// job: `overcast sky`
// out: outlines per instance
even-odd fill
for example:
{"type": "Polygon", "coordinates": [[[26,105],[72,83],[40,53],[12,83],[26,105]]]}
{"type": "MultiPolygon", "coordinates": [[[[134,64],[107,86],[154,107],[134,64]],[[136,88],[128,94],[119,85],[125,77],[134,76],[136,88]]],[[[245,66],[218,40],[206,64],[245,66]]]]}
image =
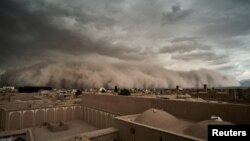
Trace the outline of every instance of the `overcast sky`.
{"type": "Polygon", "coordinates": [[[250,79],[250,48],[249,44],[250,40],[250,0],[69,0],[0,0],[0,16],[1,20],[0,25],[0,72],[3,73],[8,70],[22,68],[41,63],[68,61],[76,62],[89,59],[99,59],[99,61],[105,58],[106,62],[114,62],[125,61],[150,63],[159,65],[167,69],[182,71],[198,70],[203,68],[217,71],[223,74],[234,76],[237,80],[250,79]]]}

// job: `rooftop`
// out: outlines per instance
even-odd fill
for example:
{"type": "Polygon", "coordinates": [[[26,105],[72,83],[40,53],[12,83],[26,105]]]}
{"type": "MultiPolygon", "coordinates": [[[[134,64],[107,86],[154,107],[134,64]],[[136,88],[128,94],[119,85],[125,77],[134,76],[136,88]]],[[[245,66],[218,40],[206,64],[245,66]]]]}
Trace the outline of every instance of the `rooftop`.
{"type": "Polygon", "coordinates": [[[60,99],[47,96],[40,95],[37,93],[28,93],[30,94],[24,93],[8,93],[0,95],[0,108],[6,110],[15,110],[32,109],[36,108],[55,107],[63,106],[68,105],[66,106],[72,105],[76,105],[80,103],[81,99],[79,98],[70,99],[66,100],[60,100],[60,99]],[[6,98],[6,97],[10,97],[11,98],[6,98]]]}
{"type": "Polygon", "coordinates": [[[75,135],[86,132],[93,131],[97,129],[96,127],[92,126],[81,120],[77,120],[68,122],[66,123],[69,125],[69,129],[65,131],[52,132],[47,128],[45,126],[32,128],[32,130],[35,141],[50,141],[55,140],[59,138],[63,138],[69,136],[75,135]]]}
{"type": "Polygon", "coordinates": [[[220,124],[225,125],[234,124],[229,122],[228,122],[221,120],[222,121],[210,119],[212,120],[206,120],[198,122],[196,121],[190,121],[183,119],[181,119],[162,110],[156,109],[151,108],[140,114],[130,115],[118,117],[116,118],[119,119],[136,124],[141,124],[147,126],[151,128],[156,128],[161,130],[165,130],[167,132],[176,133],[180,135],[187,136],[187,135],[193,137],[203,139],[207,139],[207,125],[220,124]]]}

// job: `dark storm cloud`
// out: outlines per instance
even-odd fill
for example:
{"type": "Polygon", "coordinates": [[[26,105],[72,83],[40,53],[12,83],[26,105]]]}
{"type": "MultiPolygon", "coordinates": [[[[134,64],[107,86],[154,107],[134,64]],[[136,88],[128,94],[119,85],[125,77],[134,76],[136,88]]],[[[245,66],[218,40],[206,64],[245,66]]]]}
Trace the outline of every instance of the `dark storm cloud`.
{"type": "Polygon", "coordinates": [[[223,0],[219,1],[213,1],[215,2],[207,1],[196,1],[195,6],[199,7],[198,10],[202,10],[201,12],[203,17],[200,17],[200,20],[205,22],[204,27],[197,31],[199,32],[199,33],[211,36],[216,38],[219,36],[223,38],[228,37],[249,34],[250,32],[250,21],[248,17],[250,16],[249,10],[250,8],[250,2],[247,0],[223,0]],[[203,14],[202,11],[206,11],[203,14]]]}
{"type": "MultiPolygon", "coordinates": [[[[208,63],[211,65],[220,65],[227,64],[229,61],[230,63],[230,61],[228,57],[224,57],[222,58],[218,59],[220,60],[213,60],[208,63]]],[[[234,65],[234,67],[235,67],[235,66],[234,65]]],[[[226,70],[226,69],[225,68],[225,70],[226,70]]]]}
{"type": "Polygon", "coordinates": [[[115,47],[115,48],[104,39],[95,41],[88,36],[84,34],[68,29],[63,28],[62,25],[53,23],[53,19],[66,16],[69,16],[73,14],[77,17],[81,17],[81,19],[86,18],[86,22],[90,22],[97,19],[97,17],[93,17],[87,16],[83,13],[82,15],[77,15],[77,11],[67,11],[67,9],[63,9],[59,6],[57,7],[48,3],[41,1],[35,2],[29,1],[2,0],[0,6],[0,15],[1,21],[0,26],[1,54],[0,59],[2,67],[7,65],[11,65],[8,59],[13,59],[13,61],[24,58],[28,56],[33,59],[42,56],[46,56],[47,52],[45,51],[50,51],[65,52],[71,54],[80,55],[88,53],[96,53],[104,55],[113,56],[117,57],[122,56],[124,52],[128,53],[135,50],[119,47],[115,47]]]}
{"type": "Polygon", "coordinates": [[[207,35],[212,35],[218,37],[218,36],[223,37],[230,36],[234,36],[248,34],[250,33],[250,23],[249,16],[250,18],[250,13],[247,14],[235,15],[236,19],[232,19],[225,17],[221,19],[215,20],[216,24],[213,24],[205,26],[201,31],[207,35]]]}
{"type": "Polygon", "coordinates": [[[233,65],[223,65],[225,66],[221,66],[214,69],[222,71],[234,70],[235,68],[235,66],[233,65]]]}
{"type": "Polygon", "coordinates": [[[210,50],[211,48],[210,46],[204,45],[196,41],[196,38],[192,37],[182,37],[180,38],[176,38],[169,40],[171,43],[171,45],[166,46],[160,49],[159,52],[160,53],[183,53],[190,52],[196,50],[210,50]]]}
{"type": "Polygon", "coordinates": [[[178,38],[175,38],[167,40],[171,42],[171,45],[166,46],[160,49],[159,52],[160,53],[166,53],[171,54],[172,58],[172,59],[186,61],[191,61],[198,60],[206,62],[210,65],[218,65],[225,64],[229,62],[229,60],[228,56],[224,55],[219,55],[214,52],[212,47],[201,43],[197,40],[199,39],[195,37],[182,37],[178,38]]]}
{"type": "Polygon", "coordinates": [[[206,61],[213,61],[227,58],[227,56],[223,55],[218,55],[212,52],[192,52],[188,53],[182,54],[177,54],[172,56],[172,59],[187,61],[195,60],[206,61]]]}
{"type": "Polygon", "coordinates": [[[189,27],[180,22],[189,18],[193,13],[192,7],[184,6],[184,4],[174,5],[169,1],[153,1],[149,0],[133,1],[95,0],[91,1],[77,0],[72,1],[64,0],[55,0],[51,1],[39,0],[34,1],[32,0],[21,1],[17,0],[0,0],[0,42],[1,46],[0,57],[0,82],[3,86],[5,84],[20,85],[50,85],[58,87],[96,87],[117,85],[121,87],[141,87],[139,88],[173,87],[177,84],[187,87],[193,87],[206,83],[212,86],[226,86],[239,85],[235,79],[210,70],[202,70],[181,72],[165,69],[155,61],[157,57],[158,53],[170,53],[175,60],[190,60],[216,61],[227,57],[214,54],[210,47],[196,41],[196,35],[184,34],[185,29],[189,29],[189,27]],[[176,38],[170,41],[171,46],[167,46],[159,50],[162,44],[157,42],[164,41],[166,38],[188,36],[181,38],[176,38]],[[166,12],[172,4],[171,11],[166,12]],[[163,21],[166,25],[161,25],[163,21]],[[180,26],[184,31],[179,28],[180,26]]]}
{"type": "Polygon", "coordinates": [[[164,24],[173,23],[177,22],[185,18],[191,14],[192,12],[193,11],[189,9],[185,10],[182,10],[179,4],[175,5],[174,4],[171,8],[172,11],[171,12],[167,12],[163,14],[164,18],[163,19],[164,24]]]}
{"type": "Polygon", "coordinates": [[[176,38],[168,39],[166,41],[174,42],[178,42],[189,41],[197,41],[195,40],[199,38],[196,37],[180,37],[176,38]]]}

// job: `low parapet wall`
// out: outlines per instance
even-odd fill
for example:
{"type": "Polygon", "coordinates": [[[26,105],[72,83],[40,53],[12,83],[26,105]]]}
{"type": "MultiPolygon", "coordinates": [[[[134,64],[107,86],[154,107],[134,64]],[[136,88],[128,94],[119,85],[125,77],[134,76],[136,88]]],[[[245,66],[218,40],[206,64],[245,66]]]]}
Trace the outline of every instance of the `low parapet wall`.
{"type": "Polygon", "coordinates": [[[82,105],[85,106],[94,108],[112,113],[114,113],[118,115],[128,115],[133,114],[140,113],[152,107],[153,103],[153,99],[149,98],[139,98],[124,96],[103,95],[99,94],[93,95],[95,94],[84,94],[82,98],[82,105]]]}
{"type": "Polygon", "coordinates": [[[89,124],[94,126],[98,128],[98,129],[102,129],[110,127],[113,127],[114,125],[114,118],[118,116],[121,116],[119,115],[105,111],[100,110],[84,106],[82,106],[83,119],[82,117],[82,119],[89,124]]]}
{"type": "MultiPolygon", "coordinates": [[[[221,117],[223,120],[231,122],[238,124],[250,124],[250,105],[236,104],[228,104],[218,103],[198,102],[183,101],[171,100],[163,100],[159,106],[158,108],[164,109],[166,111],[178,117],[179,117],[190,120],[199,121],[210,119],[211,116],[214,115],[221,117]]],[[[159,100],[155,100],[155,103],[159,103],[161,101],[159,100]]]]}
{"type": "Polygon", "coordinates": [[[115,113],[119,115],[127,115],[140,113],[150,108],[162,109],[176,116],[189,120],[200,121],[209,119],[211,115],[219,116],[226,121],[229,121],[238,124],[250,124],[250,105],[236,104],[209,103],[207,102],[194,102],[186,101],[170,100],[150,98],[135,97],[129,96],[120,96],[104,95],[84,94],[82,97],[82,105],[105,111],[112,113],[115,113]]]}
{"type": "Polygon", "coordinates": [[[28,141],[34,141],[33,133],[32,132],[30,128],[26,129],[18,130],[8,131],[0,132],[0,138],[4,140],[4,138],[8,137],[7,138],[12,136],[12,137],[14,136],[25,135],[25,140],[28,141]]]}
{"type": "Polygon", "coordinates": [[[123,140],[124,141],[138,140],[139,141],[203,141],[205,140],[201,139],[186,135],[170,131],[165,130],[147,125],[131,121],[124,119],[124,117],[117,117],[116,120],[115,128],[119,129],[119,139],[123,140]]]}
{"type": "Polygon", "coordinates": [[[82,119],[82,106],[80,105],[71,105],[69,106],[48,107],[46,108],[27,109],[19,110],[5,110],[1,109],[1,118],[0,116],[1,122],[1,129],[5,131],[8,130],[16,130],[26,128],[34,127],[43,125],[46,122],[59,122],[62,120],[66,121],[77,120],[82,119]]]}
{"type": "Polygon", "coordinates": [[[117,129],[113,128],[106,128],[104,129],[103,129],[87,132],[71,136],[65,137],[60,139],[52,140],[55,141],[74,141],[72,140],[77,141],[79,140],[84,141],[111,141],[118,140],[118,133],[119,131],[117,129]]]}

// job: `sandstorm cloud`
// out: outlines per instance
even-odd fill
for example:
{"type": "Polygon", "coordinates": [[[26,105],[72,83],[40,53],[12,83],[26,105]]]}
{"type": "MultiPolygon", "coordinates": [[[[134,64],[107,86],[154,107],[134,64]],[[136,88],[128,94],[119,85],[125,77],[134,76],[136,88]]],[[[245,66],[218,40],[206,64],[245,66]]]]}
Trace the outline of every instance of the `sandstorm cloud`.
{"type": "Polygon", "coordinates": [[[230,61],[230,57],[223,54],[213,52],[214,46],[208,43],[203,43],[198,36],[201,32],[197,30],[197,35],[193,36],[188,36],[184,35],[180,37],[180,31],[174,30],[176,25],[184,22],[188,23],[193,14],[195,14],[195,10],[177,3],[168,3],[166,8],[163,3],[159,3],[147,1],[143,2],[133,2],[105,0],[105,2],[101,1],[80,1],[76,0],[72,2],[64,1],[58,1],[40,0],[34,1],[2,0],[0,3],[0,19],[1,17],[0,30],[1,49],[0,56],[0,84],[21,86],[26,85],[43,85],[56,87],[79,88],[104,87],[112,88],[116,85],[120,87],[133,88],[172,88],[178,85],[182,87],[200,87],[205,83],[212,87],[229,86],[238,86],[239,82],[234,78],[211,69],[215,64],[217,68],[233,67],[231,65],[227,66],[230,61]],[[170,66],[189,64],[190,68],[180,70],[176,70],[170,66]],[[191,61],[197,61],[202,64],[209,64],[213,66],[206,69],[201,65],[201,67],[196,67],[196,63],[191,61]],[[158,58],[162,54],[170,55],[172,60],[162,61],[166,58],[158,58]]]}
{"type": "Polygon", "coordinates": [[[239,84],[233,77],[225,76],[213,71],[204,69],[186,72],[182,72],[164,69],[161,67],[153,65],[120,63],[108,64],[88,62],[83,62],[81,63],[63,63],[41,64],[17,70],[12,71],[8,71],[2,75],[2,79],[6,82],[10,84],[13,82],[17,85],[30,85],[47,86],[51,86],[59,88],[100,88],[98,87],[114,88],[116,86],[123,88],[175,88],[176,85],[187,88],[199,88],[203,86],[203,84],[207,84],[211,87],[234,86],[239,84]]]}

